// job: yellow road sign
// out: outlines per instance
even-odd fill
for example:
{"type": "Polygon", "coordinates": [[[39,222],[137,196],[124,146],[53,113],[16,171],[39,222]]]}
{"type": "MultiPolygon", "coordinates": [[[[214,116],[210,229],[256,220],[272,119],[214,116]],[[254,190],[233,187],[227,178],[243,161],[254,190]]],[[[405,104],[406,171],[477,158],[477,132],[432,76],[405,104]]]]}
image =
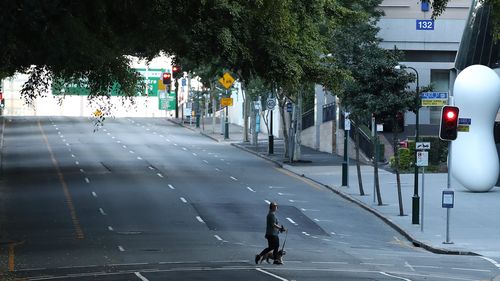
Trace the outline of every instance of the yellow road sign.
{"type": "Polygon", "coordinates": [[[221,98],[221,106],[223,107],[228,106],[232,106],[233,104],[233,98],[221,98]]]}
{"type": "Polygon", "coordinates": [[[227,71],[226,73],[224,73],[223,77],[218,80],[226,89],[229,89],[231,87],[235,80],[227,71]]]}

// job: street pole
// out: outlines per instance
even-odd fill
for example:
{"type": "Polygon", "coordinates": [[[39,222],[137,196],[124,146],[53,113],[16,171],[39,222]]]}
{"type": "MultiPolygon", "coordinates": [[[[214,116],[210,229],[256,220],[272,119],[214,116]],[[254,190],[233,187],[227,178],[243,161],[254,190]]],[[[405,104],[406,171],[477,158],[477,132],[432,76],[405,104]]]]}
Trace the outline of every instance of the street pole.
{"type": "MultiPolygon", "coordinates": [[[[229,139],[229,131],[228,114],[228,106],[226,106],[225,111],[225,121],[224,134],[224,138],[225,140],[229,139]]],[[[227,89],[226,91],[226,97],[227,95],[227,89]]]]}
{"type": "Polygon", "coordinates": [[[274,152],[274,144],[273,127],[273,110],[270,110],[270,131],[268,137],[268,154],[272,155],[274,152]]]}
{"type": "MultiPolygon", "coordinates": [[[[414,165],[415,165],[414,170],[414,194],[412,198],[412,224],[419,224],[419,220],[420,198],[418,192],[418,181],[419,167],[416,165],[417,161],[417,151],[415,146],[414,165]]],[[[415,71],[416,75],[416,95],[415,99],[416,105],[415,141],[415,145],[419,141],[419,113],[420,107],[419,84],[419,75],[416,69],[412,67],[407,67],[415,71]]]]}
{"type": "Polygon", "coordinates": [[[348,184],[348,137],[350,129],[349,114],[346,112],[344,112],[344,154],[342,166],[342,186],[347,188],[348,184]]]}

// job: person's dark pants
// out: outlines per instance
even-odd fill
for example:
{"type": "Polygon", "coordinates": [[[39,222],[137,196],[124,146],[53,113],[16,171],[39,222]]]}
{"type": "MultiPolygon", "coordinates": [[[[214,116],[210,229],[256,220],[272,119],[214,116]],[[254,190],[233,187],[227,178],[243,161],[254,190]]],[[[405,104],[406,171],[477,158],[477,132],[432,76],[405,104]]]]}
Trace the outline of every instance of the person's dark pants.
{"type": "Polygon", "coordinates": [[[279,247],[279,238],[278,236],[270,235],[266,235],[265,237],[268,241],[268,247],[263,250],[260,254],[260,256],[263,256],[272,250],[273,252],[273,257],[276,261],[278,255],[279,247]]]}

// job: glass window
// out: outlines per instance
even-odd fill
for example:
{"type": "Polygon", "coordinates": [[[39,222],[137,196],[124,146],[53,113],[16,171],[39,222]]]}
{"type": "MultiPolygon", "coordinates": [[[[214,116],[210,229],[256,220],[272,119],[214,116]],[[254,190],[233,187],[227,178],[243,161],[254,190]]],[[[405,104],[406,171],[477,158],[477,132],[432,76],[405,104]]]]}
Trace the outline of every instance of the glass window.
{"type": "MultiPolygon", "coordinates": [[[[442,92],[449,92],[449,70],[435,69],[431,69],[431,84],[433,88],[433,91],[442,92]]],[[[441,107],[430,107],[430,124],[435,124],[439,125],[441,116],[441,107]]]]}

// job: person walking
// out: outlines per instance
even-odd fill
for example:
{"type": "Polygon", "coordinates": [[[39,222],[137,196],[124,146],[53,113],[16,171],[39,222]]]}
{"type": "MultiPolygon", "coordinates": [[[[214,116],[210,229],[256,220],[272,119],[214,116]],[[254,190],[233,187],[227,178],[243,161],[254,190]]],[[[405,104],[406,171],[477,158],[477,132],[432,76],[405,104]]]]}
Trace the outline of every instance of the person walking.
{"type": "Polygon", "coordinates": [[[283,225],[279,225],[276,217],[276,213],[278,206],[276,202],[271,202],[269,206],[269,211],[267,215],[266,224],[266,230],[265,237],[268,242],[268,247],[264,249],[261,253],[255,256],[255,263],[258,264],[260,258],[269,252],[273,250],[273,257],[274,261],[273,264],[283,264],[281,260],[278,258],[279,244],[280,246],[279,237],[279,233],[286,231],[283,225]]]}

